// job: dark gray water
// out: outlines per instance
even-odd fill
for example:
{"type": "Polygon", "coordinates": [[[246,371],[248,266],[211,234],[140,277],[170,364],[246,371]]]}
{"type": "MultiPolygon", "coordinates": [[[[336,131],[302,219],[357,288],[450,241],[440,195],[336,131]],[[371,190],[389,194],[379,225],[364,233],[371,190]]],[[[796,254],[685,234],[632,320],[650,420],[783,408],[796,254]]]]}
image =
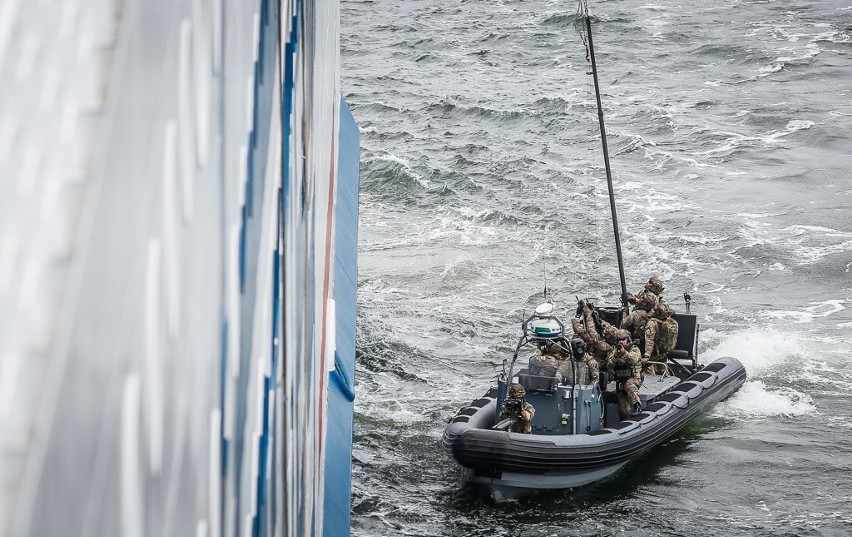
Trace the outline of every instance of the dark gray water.
{"type": "Polygon", "coordinates": [[[619,287],[593,91],[573,2],[470,0],[380,0],[343,2],[343,91],[363,132],[356,423],[354,454],[353,535],[530,536],[607,535],[852,535],[852,359],[852,5],[848,0],[685,3],[602,1],[590,5],[621,228],[628,287],[636,292],[650,273],[662,275],[673,303],[687,290],[702,321],[700,352],[704,363],[726,354],[740,358],[750,378],[737,394],[608,481],[575,491],[545,493],[496,506],[482,491],[458,487],[458,468],[439,446],[443,427],[458,408],[486,391],[520,333],[520,317],[541,300],[545,279],[560,306],[571,310],[576,294],[614,303],[619,287]]]}

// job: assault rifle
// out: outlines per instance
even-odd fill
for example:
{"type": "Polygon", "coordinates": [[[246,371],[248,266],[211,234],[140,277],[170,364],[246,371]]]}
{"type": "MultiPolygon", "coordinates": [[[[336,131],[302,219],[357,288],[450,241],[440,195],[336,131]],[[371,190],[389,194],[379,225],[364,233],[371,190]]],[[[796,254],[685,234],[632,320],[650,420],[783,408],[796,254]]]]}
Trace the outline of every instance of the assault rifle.
{"type": "Polygon", "coordinates": [[[524,399],[512,398],[505,400],[501,414],[503,414],[507,416],[491,428],[497,430],[509,431],[515,422],[522,419],[521,414],[524,407],[524,399]]]}
{"type": "Polygon", "coordinates": [[[579,318],[583,317],[584,313],[583,310],[587,305],[592,312],[592,316],[595,327],[599,334],[602,333],[602,326],[601,321],[599,317],[598,312],[594,304],[591,300],[587,299],[584,300],[577,297],[578,306],[576,311],[575,316],[579,318]]]}

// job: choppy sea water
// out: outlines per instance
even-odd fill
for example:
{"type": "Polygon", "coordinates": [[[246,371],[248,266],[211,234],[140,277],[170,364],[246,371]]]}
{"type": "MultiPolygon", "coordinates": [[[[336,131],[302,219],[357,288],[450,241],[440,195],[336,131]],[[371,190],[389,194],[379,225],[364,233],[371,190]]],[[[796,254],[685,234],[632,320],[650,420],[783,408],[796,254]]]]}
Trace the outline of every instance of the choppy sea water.
{"type": "Polygon", "coordinates": [[[344,0],[342,7],[342,89],[362,130],[362,162],[356,422],[354,452],[353,535],[530,536],[617,535],[852,535],[852,141],[852,7],[847,0],[723,2],[708,3],[601,1],[590,6],[617,201],[628,289],[636,292],[651,273],[666,280],[666,296],[682,310],[682,292],[689,292],[701,321],[700,360],[705,363],[725,354],[738,357],[748,369],[749,379],[739,392],[607,481],[572,491],[550,492],[496,505],[480,490],[458,487],[458,467],[442,450],[439,439],[449,417],[493,384],[502,362],[518,340],[521,316],[539,303],[546,283],[560,306],[573,311],[576,295],[615,304],[619,286],[592,82],[576,17],[577,3],[548,1],[344,0]]]}

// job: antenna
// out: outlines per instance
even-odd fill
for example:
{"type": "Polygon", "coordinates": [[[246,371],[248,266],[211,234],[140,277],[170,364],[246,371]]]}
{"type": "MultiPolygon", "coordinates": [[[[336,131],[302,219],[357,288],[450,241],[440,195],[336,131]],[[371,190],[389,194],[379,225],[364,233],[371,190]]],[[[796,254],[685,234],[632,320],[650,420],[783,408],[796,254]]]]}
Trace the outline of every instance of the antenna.
{"type": "Polygon", "coordinates": [[[591,23],[586,2],[583,0],[581,2],[585,19],[588,43],[588,56],[591,64],[595,90],[604,159],[612,217],[622,297],[622,304],[626,303],[627,294],[617,217],[607,143],[603,112],[602,107],[594,51],[592,35],[591,23]]]}

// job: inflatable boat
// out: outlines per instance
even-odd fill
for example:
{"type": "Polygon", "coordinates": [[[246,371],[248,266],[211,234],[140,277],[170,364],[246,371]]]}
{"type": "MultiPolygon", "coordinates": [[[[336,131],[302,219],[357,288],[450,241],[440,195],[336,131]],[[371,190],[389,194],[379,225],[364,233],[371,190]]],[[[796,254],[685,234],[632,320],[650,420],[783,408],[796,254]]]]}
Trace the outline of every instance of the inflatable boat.
{"type": "MultiPolygon", "coordinates": [[[[522,325],[523,334],[511,361],[505,363],[496,386],[458,412],[450,421],[443,435],[443,447],[462,467],[462,482],[485,486],[497,501],[527,494],[540,490],[574,488],[605,478],[618,470],[630,460],[652,449],[710,407],[737,391],[746,379],[746,370],[736,358],[724,357],[702,366],[697,361],[698,325],[695,314],[674,314],[680,328],[675,349],[669,352],[663,374],[645,374],[640,390],[641,411],[621,420],[617,396],[617,382],[609,382],[604,371],[593,384],[583,373],[584,362],[570,357],[560,373],[542,375],[519,357],[523,349],[551,339],[569,348],[574,342],[563,337],[564,324],[541,305],[522,325]],[[504,430],[505,403],[510,400],[510,387],[514,383],[524,387],[524,401],[535,408],[529,434],[504,430]]],[[[617,308],[598,308],[602,317],[617,315],[617,308]]]]}

